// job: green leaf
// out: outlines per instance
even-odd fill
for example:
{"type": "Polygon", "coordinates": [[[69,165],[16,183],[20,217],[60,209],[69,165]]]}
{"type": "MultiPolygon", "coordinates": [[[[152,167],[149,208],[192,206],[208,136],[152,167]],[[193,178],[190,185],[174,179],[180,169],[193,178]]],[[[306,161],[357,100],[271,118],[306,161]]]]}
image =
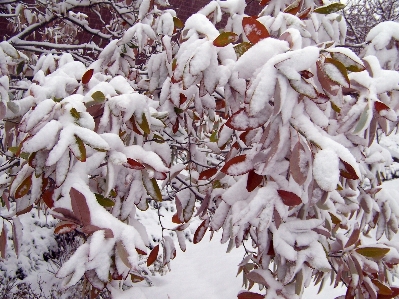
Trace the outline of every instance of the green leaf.
{"type": "Polygon", "coordinates": [[[18,74],[22,73],[23,70],[25,65],[25,61],[21,61],[17,66],[16,73],[18,74]]]}
{"type": "Polygon", "coordinates": [[[340,107],[339,107],[332,101],[330,101],[331,107],[336,113],[340,113],[341,111],[340,107]]]}
{"type": "Polygon", "coordinates": [[[361,115],[354,131],[353,134],[356,134],[362,131],[365,127],[369,119],[370,113],[370,109],[369,104],[367,104],[364,109],[361,115]]]}
{"type": "Polygon", "coordinates": [[[236,33],[230,32],[223,32],[213,41],[213,45],[217,47],[224,47],[231,43],[233,43],[237,41],[238,40],[238,36],[236,33]]]}
{"type": "Polygon", "coordinates": [[[341,10],[347,6],[344,4],[335,2],[328,5],[322,6],[315,9],[314,12],[321,14],[329,14],[337,12],[337,11],[341,10]]]}
{"type": "Polygon", "coordinates": [[[75,157],[80,161],[83,162],[87,161],[86,160],[86,150],[85,146],[83,142],[79,137],[75,135],[75,139],[76,143],[78,146],[79,151],[80,155],[75,157]]]}
{"type": "Polygon", "coordinates": [[[147,194],[155,200],[160,201],[162,201],[162,195],[159,187],[157,182],[155,178],[149,178],[147,171],[143,171],[142,173],[143,175],[142,176],[143,184],[147,192],[147,194]]]}
{"type": "MultiPolygon", "coordinates": [[[[335,66],[344,78],[347,84],[350,85],[350,81],[348,75],[347,70],[344,64],[337,60],[336,59],[326,58],[325,60],[325,64],[331,64],[335,66]]],[[[342,85],[342,82],[337,82],[339,81],[333,79],[336,77],[331,75],[325,68],[325,71],[328,77],[333,81],[337,83],[342,85]]],[[[347,87],[346,85],[345,87],[347,87]]]]}
{"type": "Polygon", "coordinates": [[[151,130],[150,132],[150,127],[145,114],[144,112],[142,115],[142,121],[143,122],[139,123],[139,126],[145,134],[150,134],[151,130]]]}
{"type": "Polygon", "coordinates": [[[365,70],[365,67],[357,62],[355,61],[351,58],[343,53],[337,52],[331,52],[331,56],[336,60],[342,63],[346,68],[348,70],[352,72],[360,72],[365,70]]]}
{"type": "Polygon", "coordinates": [[[366,257],[377,259],[377,260],[383,258],[390,250],[389,248],[373,247],[362,247],[364,248],[359,248],[355,250],[358,253],[366,257]]]}
{"type": "Polygon", "coordinates": [[[95,102],[101,103],[105,101],[106,98],[103,92],[99,91],[97,91],[92,94],[92,98],[93,98],[95,102]]]}
{"type": "Polygon", "coordinates": [[[234,46],[234,48],[238,58],[243,55],[246,51],[252,47],[252,44],[248,42],[243,42],[239,44],[234,46]]]}
{"type": "Polygon", "coordinates": [[[210,137],[210,141],[212,142],[216,142],[218,141],[217,130],[214,130],[210,137]]]}
{"type": "Polygon", "coordinates": [[[177,17],[173,17],[174,27],[180,29],[184,27],[184,23],[178,18],[177,17]]]}
{"type": "Polygon", "coordinates": [[[81,119],[80,118],[80,113],[74,108],[73,107],[70,111],[70,114],[77,120],[81,119]]]}
{"type": "Polygon", "coordinates": [[[99,204],[103,206],[104,207],[111,207],[115,205],[115,202],[110,199],[103,196],[101,194],[95,193],[95,196],[99,204]]]}

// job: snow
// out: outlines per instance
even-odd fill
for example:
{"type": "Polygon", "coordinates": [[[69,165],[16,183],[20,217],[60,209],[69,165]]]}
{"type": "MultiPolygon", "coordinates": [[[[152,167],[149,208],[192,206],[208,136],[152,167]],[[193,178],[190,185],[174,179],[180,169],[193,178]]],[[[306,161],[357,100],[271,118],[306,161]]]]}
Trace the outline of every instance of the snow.
{"type": "Polygon", "coordinates": [[[340,176],[338,165],[339,167],[339,160],[337,154],[331,149],[328,148],[318,151],[315,157],[313,165],[313,174],[316,181],[321,188],[326,191],[332,191],[336,189],[339,181],[339,174],[340,176]]]}

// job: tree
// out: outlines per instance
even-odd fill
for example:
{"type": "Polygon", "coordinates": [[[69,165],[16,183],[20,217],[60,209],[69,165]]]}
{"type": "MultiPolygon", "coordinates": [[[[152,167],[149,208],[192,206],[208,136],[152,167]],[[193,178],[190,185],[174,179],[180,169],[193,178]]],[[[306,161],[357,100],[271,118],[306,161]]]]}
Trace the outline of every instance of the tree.
{"type": "MultiPolygon", "coordinates": [[[[245,1],[212,1],[183,24],[171,9],[160,9],[157,2],[143,0],[128,4],[130,17],[124,14],[123,2],[108,2],[116,7],[114,13],[127,19],[128,29],[110,32],[113,38],[97,57],[87,55],[80,50],[69,53],[38,41],[25,42],[15,37],[0,43],[2,118],[2,217],[1,252],[4,259],[10,221],[16,252],[23,239],[20,217],[32,209],[40,210],[60,220],[55,229],[56,235],[75,231],[82,239],[81,244],[56,274],[64,280],[63,287],[70,287],[85,278],[94,299],[100,290],[107,289],[114,295],[135,292],[134,282],[143,280],[157,260],[166,267],[176,255],[175,242],[169,235],[170,230],[176,234],[180,248],[185,251],[185,233],[194,217],[202,220],[194,235],[194,243],[200,242],[206,231],[223,231],[222,243],[229,242],[229,248],[252,243],[239,267],[249,290],[256,282],[262,289],[261,294],[248,291],[238,294],[238,298],[300,298],[306,285],[323,283],[331,278],[335,285],[342,283],[348,288],[346,298],[391,298],[399,294],[399,289],[391,286],[390,277],[399,261],[398,244],[389,241],[398,233],[399,209],[395,199],[380,186],[385,166],[393,162],[390,153],[375,140],[377,129],[388,135],[396,131],[399,87],[398,56],[399,24],[392,22],[381,23],[370,31],[363,59],[345,47],[346,24],[340,13],[344,5],[336,2],[273,0],[259,2],[264,8],[258,17],[244,15],[245,1]],[[169,201],[176,211],[171,220],[176,227],[165,227],[159,213],[163,239],[157,242],[150,241],[144,227],[136,216],[137,209],[158,208],[169,201]],[[228,20],[223,30],[216,29],[223,16],[228,20]],[[45,52],[36,62],[31,51],[45,52]],[[32,63],[33,78],[24,77],[32,63]],[[375,238],[374,243],[364,241],[369,234],[375,238]]],[[[84,16],[72,11],[82,6],[94,8],[103,4],[88,0],[80,2],[46,2],[46,14],[27,27],[56,26],[56,22],[70,22],[91,33],[84,16]]],[[[20,2],[12,1],[10,11],[16,10],[20,2]]]]}
{"type": "Polygon", "coordinates": [[[365,43],[366,37],[369,31],[378,24],[382,22],[393,21],[399,21],[399,5],[397,1],[387,0],[389,1],[373,0],[349,0],[343,14],[348,25],[347,42],[353,45],[365,43]]]}

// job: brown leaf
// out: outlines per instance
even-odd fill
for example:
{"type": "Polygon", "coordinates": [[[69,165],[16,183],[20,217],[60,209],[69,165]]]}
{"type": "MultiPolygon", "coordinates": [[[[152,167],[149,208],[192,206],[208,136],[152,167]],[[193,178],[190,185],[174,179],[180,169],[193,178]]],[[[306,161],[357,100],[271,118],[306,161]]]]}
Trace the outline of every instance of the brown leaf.
{"type": "Polygon", "coordinates": [[[296,15],[299,11],[303,1],[301,0],[295,0],[294,2],[284,9],[284,13],[288,13],[294,15],[296,15]]]}
{"type": "Polygon", "coordinates": [[[196,230],[194,235],[193,242],[195,244],[199,243],[203,238],[208,228],[209,223],[209,219],[205,219],[196,230]]]}
{"type": "Polygon", "coordinates": [[[215,167],[213,168],[212,168],[202,171],[199,175],[198,181],[199,180],[206,180],[210,178],[216,174],[217,172],[217,168],[215,167]]]}
{"type": "Polygon", "coordinates": [[[175,213],[172,217],[172,222],[177,224],[181,224],[182,223],[179,218],[177,213],[175,213]]]}
{"type": "Polygon", "coordinates": [[[32,183],[32,179],[30,174],[29,176],[24,179],[20,185],[16,188],[15,195],[15,199],[18,199],[26,195],[30,191],[32,183]]]}
{"type": "Polygon", "coordinates": [[[326,74],[324,70],[324,68],[321,62],[319,61],[316,62],[317,70],[317,76],[320,83],[323,89],[332,95],[335,96],[338,94],[339,89],[339,85],[330,79],[326,74]]]}
{"type": "Polygon", "coordinates": [[[78,218],[73,214],[73,212],[67,209],[63,208],[58,208],[58,207],[51,210],[56,213],[58,213],[56,214],[53,213],[52,214],[55,218],[66,221],[71,221],[77,223],[79,223],[80,222],[78,218]],[[57,215],[57,214],[60,214],[60,215],[57,215]]]}
{"type": "Polygon", "coordinates": [[[278,193],[282,200],[285,205],[290,206],[295,206],[301,204],[302,202],[301,198],[297,195],[295,193],[283,190],[277,190],[278,193]]]}
{"type": "Polygon", "coordinates": [[[93,69],[90,69],[86,71],[82,77],[81,83],[82,82],[83,84],[87,84],[91,79],[93,75],[94,71],[93,69]]]}
{"type": "Polygon", "coordinates": [[[303,157],[305,153],[305,150],[302,144],[298,141],[294,147],[291,154],[290,163],[290,172],[293,178],[300,186],[304,184],[307,178],[308,171],[309,165],[305,165],[301,162],[301,156],[303,157]],[[304,166],[306,166],[306,169],[302,169],[304,168],[304,166]]]}
{"type": "Polygon", "coordinates": [[[251,192],[262,183],[263,179],[263,176],[256,173],[254,172],[256,171],[252,170],[248,173],[247,183],[246,188],[248,192],[251,192]]]}
{"type": "Polygon", "coordinates": [[[225,174],[234,176],[239,175],[245,174],[246,173],[253,169],[253,165],[250,161],[246,160],[246,155],[244,154],[245,155],[241,155],[234,157],[225,163],[226,164],[222,167],[221,172],[225,173],[225,174]]]}
{"type": "Polygon", "coordinates": [[[391,108],[385,104],[384,103],[379,101],[375,101],[374,104],[374,106],[377,112],[380,113],[381,111],[388,110],[391,108]]]}
{"type": "Polygon", "coordinates": [[[340,172],[341,176],[342,176],[349,179],[355,180],[359,179],[359,178],[356,172],[352,166],[348,163],[342,160],[340,161],[343,163],[346,170],[346,171],[341,170],[340,172]]]}
{"type": "Polygon", "coordinates": [[[73,214],[77,216],[77,217],[84,226],[92,224],[91,223],[90,210],[87,204],[85,196],[80,192],[79,191],[72,187],[69,193],[70,195],[73,214]]]}
{"type": "Polygon", "coordinates": [[[160,244],[156,245],[150,253],[147,260],[147,267],[148,267],[153,264],[156,260],[158,255],[159,249],[159,245],[160,244]]]}
{"type": "Polygon", "coordinates": [[[346,248],[354,244],[358,241],[360,233],[360,230],[357,223],[355,224],[355,228],[352,232],[352,233],[347,242],[345,245],[345,249],[346,248]]]}
{"type": "MultiPolygon", "coordinates": [[[[382,282],[376,279],[373,279],[372,281],[375,286],[377,286],[378,290],[378,295],[380,295],[392,296],[393,293],[390,287],[386,285],[382,282]]],[[[380,298],[379,296],[377,297],[380,298]]]]}
{"type": "Polygon", "coordinates": [[[297,16],[299,19],[304,20],[308,19],[309,15],[311,11],[311,7],[310,7],[305,10],[299,13],[297,16]]]}
{"type": "Polygon", "coordinates": [[[133,267],[132,266],[128,258],[129,256],[129,255],[122,241],[118,241],[116,244],[116,250],[118,254],[122,261],[129,269],[133,267]]]}
{"type": "Polygon", "coordinates": [[[251,17],[244,17],[242,21],[243,30],[245,34],[249,41],[253,44],[255,44],[261,40],[266,38],[269,37],[269,33],[265,26],[261,23],[255,18],[251,17]]]}
{"type": "Polygon", "coordinates": [[[69,222],[63,221],[59,223],[58,223],[55,228],[54,232],[55,234],[59,234],[68,233],[75,230],[78,226],[76,223],[69,222]]]}

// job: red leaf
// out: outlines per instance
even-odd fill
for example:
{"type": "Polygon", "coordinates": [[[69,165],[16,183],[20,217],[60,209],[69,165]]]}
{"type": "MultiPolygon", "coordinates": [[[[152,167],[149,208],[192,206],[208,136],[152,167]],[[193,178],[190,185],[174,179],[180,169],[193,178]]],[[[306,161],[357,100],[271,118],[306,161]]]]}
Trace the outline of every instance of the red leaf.
{"type": "Polygon", "coordinates": [[[178,131],[179,127],[179,121],[177,118],[175,124],[174,123],[172,129],[173,133],[176,133],[178,131]]]}
{"type": "Polygon", "coordinates": [[[55,234],[59,234],[68,233],[75,230],[78,226],[77,224],[69,222],[59,222],[55,228],[54,232],[55,234]]]}
{"type": "Polygon", "coordinates": [[[181,105],[187,101],[187,96],[181,93],[180,92],[180,97],[179,104],[181,105]]]}
{"type": "Polygon", "coordinates": [[[86,199],[84,195],[74,188],[72,186],[69,193],[70,195],[73,212],[78,218],[84,226],[90,225],[91,222],[90,211],[86,201],[86,199]]]}
{"type": "Polygon", "coordinates": [[[177,224],[181,224],[182,223],[179,218],[177,213],[175,213],[172,217],[172,222],[177,224]]]}
{"type": "Polygon", "coordinates": [[[2,231],[0,237],[0,250],[1,258],[4,259],[5,259],[6,248],[7,242],[7,232],[5,228],[5,224],[3,222],[3,226],[2,231]]]}
{"type": "Polygon", "coordinates": [[[390,108],[385,104],[379,101],[375,101],[374,104],[374,106],[377,112],[379,113],[384,110],[389,110],[390,108]]]}
{"type": "Polygon", "coordinates": [[[251,170],[248,175],[246,188],[248,192],[251,192],[262,183],[263,179],[263,176],[256,173],[255,172],[254,170],[251,170]]]}
{"type": "Polygon", "coordinates": [[[138,170],[145,169],[145,166],[139,162],[133,159],[129,158],[127,158],[127,164],[123,165],[125,166],[132,169],[138,170]]]}
{"type": "Polygon", "coordinates": [[[193,243],[196,244],[200,242],[203,238],[208,228],[209,221],[210,220],[206,219],[200,225],[195,232],[193,240],[193,243]]]}
{"type": "Polygon", "coordinates": [[[260,5],[266,5],[272,0],[261,0],[260,5]]]}
{"type": "Polygon", "coordinates": [[[301,12],[297,15],[298,18],[302,20],[308,19],[309,14],[311,11],[311,7],[309,7],[309,8],[301,12]]]}
{"type": "Polygon", "coordinates": [[[239,175],[245,174],[246,173],[253,169],[252,163],[245,163],[246,161],[246,155],[240,155],[235,157],[234,157],[225,163],[225,164],[221,170],[221,172],[225,173],[225,174],[234,176],[239,175]]]}
{"type": "Polygon", "coordinates": [[[360,233],[360,230],[356,222],[356,226],[355,228],[352,232],[351,235],[348,240],[344,247],[346,248],[354,244],[358,241],[360,233]]]}
{"type": "Polygon", "coordinates": [[[148,257],[147,262],[147,267],[154,263],[156,260],[158,255],[159,249],[159,245],[156,245],[151,252],[148,257]]]}
{"type": "Polygon", "coordinates": [[[53,213],[52,212],[53,217],[54,217],[61,220],[70,221],[77,223],[79,223],[79,221],[73,213],[73,212],[67,209],[63,208],[53,208],[52,211],[56,213],[58,213],[56,214],[53,213]],[[58,214],[60,214],[63,216],[57,215],[58,214]]]}
{"type": "Polygon", "coordinates": [[[237,297],[239,299],[264,299],[264,295],[258,294],[259,293],[247,292],[243,292],[237,295],[237,297]]]}
{"type": "Polygon", "coordinates": [[[202,171],[199,176],[199,180],[205,180],[210,178],[216,174],[217,172],[217,168],[215,167],[216,168],[212,168],[202,171]]]}
{"type": "Polygon", "coordinates": [[[46,189],[42,194],[42,198],[44,202],[47,206],[49,209],[53,208],[54,204],[53,198],[52,198],[54,191],[54,189],[46,189]]]}
{"type": "Polygon", "coordinates": [[[266,38],[269,37],[269,33],[265,26],[253,17],[244,17],[242,21],[242,24],[244,32],[248,39],[251,43],[255,44],[261,40],[266,38]]]}
{"type": "Polygon", "coordinates": [[[301,198],[297,195],[295,193],[283,190],[277,190],[278,193],[282,200],[285,205],[290,206],[295,206],[301,204],[302,202],[301,198]]]}
{"type": "Polygon", "coordinates": [[[359,179],[359,178],[356,172],[352,166],[348,163],[342,160],[340,161],[344,164],[346,171],[341,170],[341,176],[342,176],[349,179],[355,180],[359,179]]]}
{"type": "Polygon", "coordinates": [[[290,172],[293,178],[299,185],[303,185],[305,182],[307,178],[307,174],[309,165],[306,165],[306,170],[301,168],[303,168],[301,161],[301,153],[305,153],[305,150],[302,144],[298,141],[294,147],[291,154],[290,163],[290,172]],[[306,173],[301,172],[304,170],[306,173]]]}
{"type": "Polygon", "coordinates": [[[140,249],[136,248],[135,248],[138,254],[145,255],[146,255],[148,254],[144,251],[140,249]]]}
{"type": "Polygon", "coordinates": [[[93,69],[90,69],[86,71],[82,77],[81,83],[82,82],[83,84],[87,84],[89,82],[93,75],[94,71],[93,69]]]}

